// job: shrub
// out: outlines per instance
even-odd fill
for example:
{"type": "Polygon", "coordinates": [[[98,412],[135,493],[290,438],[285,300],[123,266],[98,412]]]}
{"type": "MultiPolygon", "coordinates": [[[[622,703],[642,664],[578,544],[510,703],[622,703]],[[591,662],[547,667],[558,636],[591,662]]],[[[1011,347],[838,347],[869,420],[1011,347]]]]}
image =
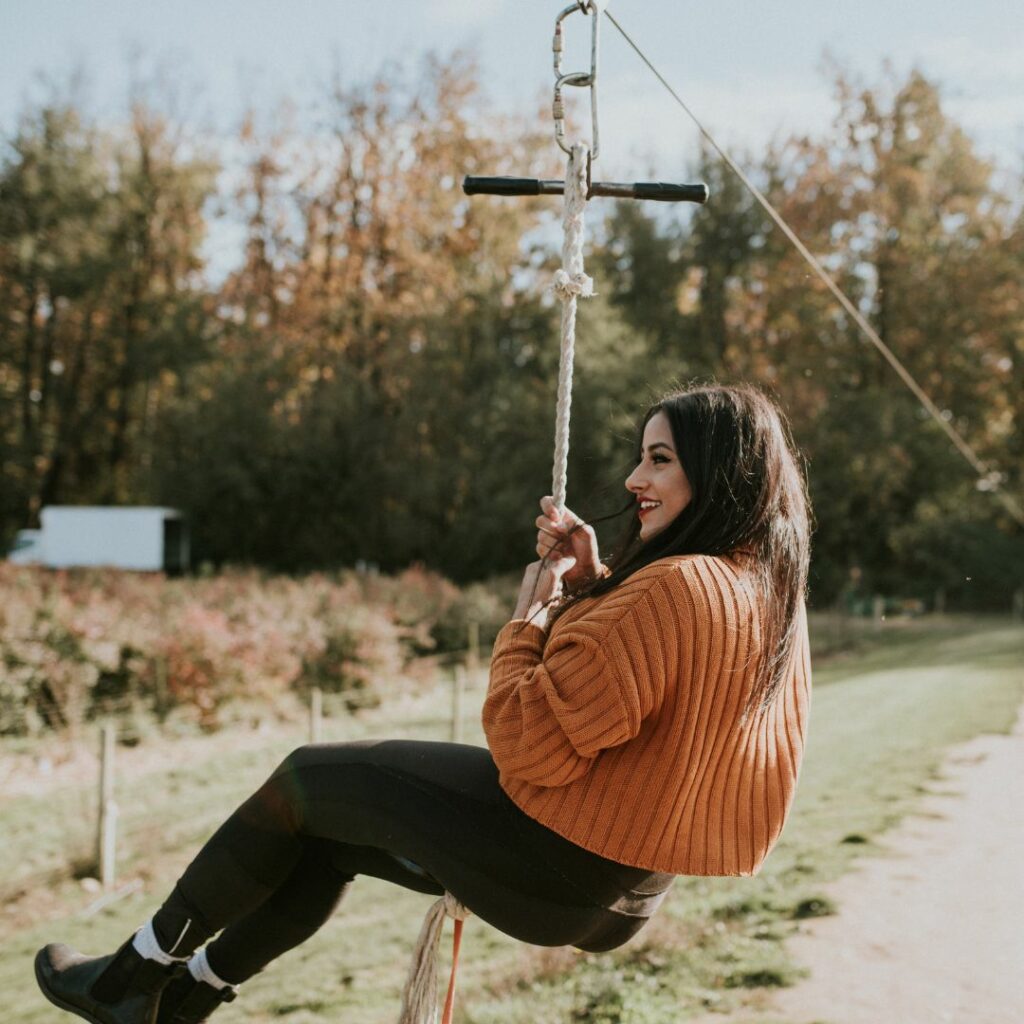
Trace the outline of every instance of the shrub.
{"type": "Polygon", "coordinates": [[[374,681],[399,676],[422,654],[465,649],[469,619],[480,621],[482,646],[501,628],[505,603],[480,584],[462,591],[444,578],[417,565],[392,578],[346,571],[330,576],[318,572],[302,578],[268,576],[250,569],[229,569],[213,577],[175,579],[114,570],[52,571],[0,562],[0,734],[28,734],[51,728],[72,727],[93,716],[150,709],[162,717],[173,707],[185,707],[202,727],[216,728],[220,706],[239,697],[268,702],[317,686],[331,693],[347,693],[350,708],[374,703],[374,681]]]}

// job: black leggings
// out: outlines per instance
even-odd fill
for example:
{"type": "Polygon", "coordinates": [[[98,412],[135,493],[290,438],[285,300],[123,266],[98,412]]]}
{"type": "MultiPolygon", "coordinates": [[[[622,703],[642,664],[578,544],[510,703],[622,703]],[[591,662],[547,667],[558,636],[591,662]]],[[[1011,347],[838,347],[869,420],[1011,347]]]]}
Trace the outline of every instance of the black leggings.
{"type": "Polygon", "coordinates": [[[184,957],[224,928],[207,950],[211,968],[226,981],[240,984],[278,956],[307,939],[328,919],[355,874],[372,875],[416,891],[439,895],[446,889],[484,920],[517,939],[544,946],[572,945],[593,952],[615,949],[639,931],[661,901],[674,876],[619,864],[578,847],[527,816],[502,791],[491,754],[484,748],[446,743],[399,740],[304,746],[287,757],[265,784],[227,819],[190,864],[152,922],[163,949],[184,957]]]}

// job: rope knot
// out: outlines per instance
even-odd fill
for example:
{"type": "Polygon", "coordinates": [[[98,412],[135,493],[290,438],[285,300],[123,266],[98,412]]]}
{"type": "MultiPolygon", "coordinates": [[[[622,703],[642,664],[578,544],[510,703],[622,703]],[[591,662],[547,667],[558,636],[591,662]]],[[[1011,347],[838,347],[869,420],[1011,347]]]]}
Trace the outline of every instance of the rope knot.
{"type": "Polygon", "coordinates": [[[445,912],[447,916],[459,921],[465,920],[472,915],[472,912],[451,893],[446,891],[442,898],[445,912]]]}
{"type": "Polygon", "coordinates": [[[550,289],[564,301],[574,297],[593,297],[593,279],[585,273],[581,272],[571,275],[562,267],[555,271],[553,282],[550,289]]]}

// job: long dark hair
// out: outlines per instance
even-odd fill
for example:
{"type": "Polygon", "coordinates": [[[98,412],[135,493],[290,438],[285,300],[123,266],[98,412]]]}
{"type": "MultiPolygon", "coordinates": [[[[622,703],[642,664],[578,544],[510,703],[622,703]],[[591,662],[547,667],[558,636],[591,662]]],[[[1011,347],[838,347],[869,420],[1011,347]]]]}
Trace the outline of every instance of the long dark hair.
{"type": "Polygon", "coordinates": [[[669,392],[645,412],[637,427],[636,462],[641,460],[644,427],[657,412],[666,414],[674,444],[692,491],[692,500],[672,522],[645,542],[641,540],[635,499],[609,516],[591,519],[591,523],[630,514],[629,523],[619,537],[610,556],[603,561],[612,572],[561,598],[552,610],[550,624],[575,602],[607,593],[643,566],[664,557],[696,554],[725,556],[746,553],[745,564],[762,596],[765,613],[762,629],[764,656],[760,661],[746,710],[770,705],[785,677],[797,636],[799,607],[806,594],[810,546],[810,509],[805,480],[785,417],[772,399],[751,385],[727,386],[714,384],[693,386],[669,392]]]}

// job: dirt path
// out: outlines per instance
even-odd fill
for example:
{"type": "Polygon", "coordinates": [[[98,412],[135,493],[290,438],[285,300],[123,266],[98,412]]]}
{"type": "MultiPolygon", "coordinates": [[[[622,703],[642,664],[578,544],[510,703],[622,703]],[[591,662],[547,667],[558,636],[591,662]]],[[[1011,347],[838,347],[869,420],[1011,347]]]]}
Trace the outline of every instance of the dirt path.
{"type": "Polygon", "coordinates": [[[1024,708],[1012,736],[983,736],[953,749],[944,766],[942,781],[934,785],[919,814],[906,820],[884,839],[885,855],[864,858],[856,869],[829,888],[839,908],[837,916],[811,920],[790,943],[796,961],[811,971],[809,980],[781,993],[774,1002],[778,1017],[790,1024],[929,1024],[948,1021],[966,1024],[1020,1024],[1024,1017],[1024,708]]]}

